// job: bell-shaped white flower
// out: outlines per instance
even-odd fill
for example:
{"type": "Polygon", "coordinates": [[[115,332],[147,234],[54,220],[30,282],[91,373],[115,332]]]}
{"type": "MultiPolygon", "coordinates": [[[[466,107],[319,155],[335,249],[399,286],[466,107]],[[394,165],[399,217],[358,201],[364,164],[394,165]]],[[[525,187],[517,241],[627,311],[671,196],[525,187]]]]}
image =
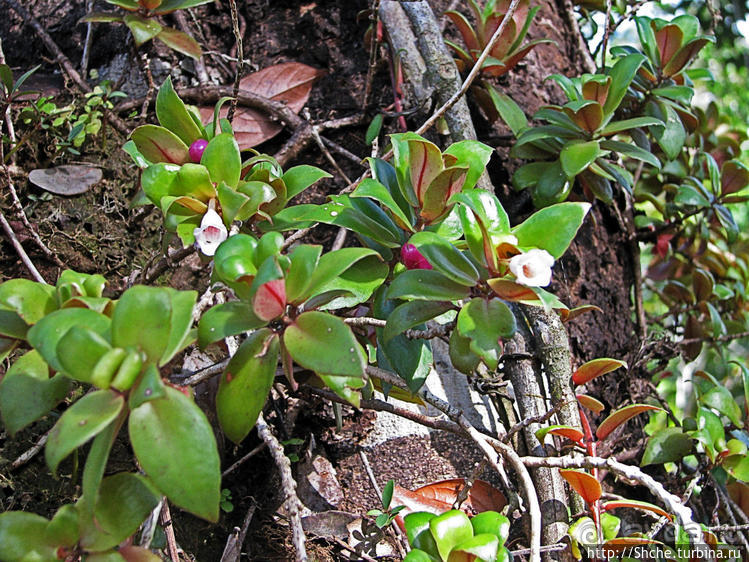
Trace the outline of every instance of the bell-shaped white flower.
{"type": "Polygon", "coordinates": [[[555,261],[552,255],[545,250],[541,249],[531,249],[533,250],[513,256],[509,262],[509,269],[516,276],[517,283],[529,286],[544,287],[550,284],[552,275],[552,267],[555,261]]]}
{"type": "Polygon", "coordinates": [[[212,203],[203,217],[200,226],[194,229],[194,236],[197,244],[201,252],[207,256],[213,256],[221,243],[228,238],[228,233],[227,229],[223,223],[221,216],[216,212],[212,203]]]}

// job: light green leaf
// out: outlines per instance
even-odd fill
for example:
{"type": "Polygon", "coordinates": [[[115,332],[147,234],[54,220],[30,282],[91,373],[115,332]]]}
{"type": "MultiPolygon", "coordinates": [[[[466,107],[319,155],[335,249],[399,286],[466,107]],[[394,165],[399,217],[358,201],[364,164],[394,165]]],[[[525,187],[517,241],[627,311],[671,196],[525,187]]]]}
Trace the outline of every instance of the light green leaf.
{"type": "Polygon", "coordinates": [[[512,229],[512,233],[517,237],[519,246],[527,248],[539,248],[547,250],[555,259],[561,257],[570,245],[590,208],[590,203],[580,203],[566,202],[553,205],[540,210],[535,213],[519,225],[512,229]]]}

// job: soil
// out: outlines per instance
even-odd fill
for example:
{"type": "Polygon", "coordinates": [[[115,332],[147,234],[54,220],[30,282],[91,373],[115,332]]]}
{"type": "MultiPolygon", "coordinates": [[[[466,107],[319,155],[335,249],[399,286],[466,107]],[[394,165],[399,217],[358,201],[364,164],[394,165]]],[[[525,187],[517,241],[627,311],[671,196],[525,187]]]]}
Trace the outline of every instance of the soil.
{"type": "MultiPolygon", "coordinates": [[[[126,140],[108,127],[82,147],[80,156],[54,150],[56,138],[42,131],[33,132],[33,143],[19,152],[13,178],[26,213],[44,240],[70,269],[106,275],[112,296],[123,290],[135,271],[158,259],[169,240],[163,237],[159,212],[129,206],[138,189],[137,169],[119,148],[126,140]],[[25,179],[30,169],[77,161],[103,165],[105,179],[82,197],[50,197],[25,179]]],[[[369,6],[367,0],[334,1],[250,0],[240,3],[245,56],[255,70],[291,60],[327,70],[314,86],[306,108],[314,122],[360,113],[369,57],[363,38],[369,22],[358,14],[369,6]]],[[[554,289],[571,307],[588,303],[598,305],[604,313],[587,313],[569,325],[576,364],[597,357],[625,357],[634,353],[630,336],[634,330],[630,316],[621,312],[630,308],[631,256],[619,236],[620,225],[607,209],[598,206],[559,267],[554,289]]],[[[195,560],[219,560],[228,536],[254,504],[259,506],[250,527],[248,560],[291,560],[289,534],[273,514],[282,502],[275,469],[267,451],[262,451],[225,479],[222,485],[230,491],[234,510],[222,514],[218,525],[211,525],[173,508],[172,514],[179,545],[195,560]]],[[[288,431],[278,416],[270,416],[283,439],[300,438],[310,445],[310,434],[336,468],[346,499],[338,508],[361,515],[378,504],[357,454],[357,444],[371,425],[371,415],[345,408],[343,431],[337,431],[330,407],[313,400],[288,431]]],[[[59,480],[52,479],[40,455],[20,469],[10,472],[7,466],[41,437],[56,419],[52,416],[11,438],[0,432],[0,510],[29,509],[49,517],[62,502],[74,500],[79,492],[80,473],[70,460],[63,464],[59,480]]],[[[554,4],[545,2],[530,33],[531,37],[547,36],[558,43],[537,48],[501,85],[530,114],[544,104],[560,101],[560,93],[545,77],[554,72],[569,74],[576,71],[566,28],[554,4]]],[[[419,437],[402,444],[395,455],[384,454],[373,462],[377,474],[387,474],[403,486],[413,487],[451,475],[469,475],[478,457],[471,446],[443,436],[431,439],[419,437]]],[[[7,61],[18,74],[39,63],[43,65],[34,85],[63,105],[76,98],[32,30],[10,9],[0,21],[0,36],[7,61]]],[[[147,84],[124,26],[96,24],[89,66],[130,96],[142,96],[147,84]]],[[[74,65],[80,61],[87,26],[77,23],[84,14],[83,3],[66,0],[37,0],[30,9],[74,65]]],[[[365,128],[375,111],[392,104],[392,89],[386,65],[375,72],[370,109],[363,125],[326,132],[327,137],[362,158],[371,151],[364,141],[365,128]]],[[[236,54],[226,0],[196,9],[205,52],[236,54]]],[[[488,170],[499,196],[517,223],[532,211],[529,199],[508,186],[514,165],[508,163],[507,146],[500,146],[488,170]]],[[[149,56],[157,85],[168,73],[183,86],[197,85],[195,66],[155,42],[141,48],[149,56]]],[[[157,282],[184,289],[205,289],[209,266],[194,256],[166,272],[157,282]]],[[[37,249],[19,221],[12,226],[46,279],[54,280],[60,270],[37,249]]],[[[29,275],[4,237],[0,243],[0,281],[29,275]]],[[[338,174],[304,194],[304,202],[321,202],[347,184],[338,174]]],[[[212,54],[203,58],[211,75],[230,85],[234,71],[212,54]]],[[[259,444],[252,436],[239,447],[224,447],[222,466],[229,466],[259,444]]],[[[489,125],[474,105],[472,109],[480,138],[501,137],[509,132],[502,127],[489,125]]],[[[340,550],[323,540],[309,542],[316,560],[341,559],[340,550]]],[[[330,169],[329,163],[313,145],[288,164],[307,163],[330,169]]],[[[132,469],[130,451],[121,443],[114,453],[110,470],[132,469]]],[[[603,397],[613,404],[629,384],[623,377],[610,388],[601,388],[603,397]]],[[[311,233],[309,241],[331,245],[336,229],[320,228],[311,233]]],[[[257,148],[272,155],[291,135],[286,131],[257,148]]],[[[348,177],[359,177],[365,167],[341,157],[338,162],[348,177]]],[[[386,119],[386,131],[396,131],[396,119],[386,119]]],[[[3,208],[10,209],[8,196],[3,192],[3,208]]],[[[438,1],[434,7],[444,9],[448,1],[438,1]]],[[[285,404],[278,404],[274,412],[283,412],[285,404]]],[[[96,0],[97,9],[110,7],[96,0]]],[[[449,25],[446,34],[456,34],[449,25]]]]}

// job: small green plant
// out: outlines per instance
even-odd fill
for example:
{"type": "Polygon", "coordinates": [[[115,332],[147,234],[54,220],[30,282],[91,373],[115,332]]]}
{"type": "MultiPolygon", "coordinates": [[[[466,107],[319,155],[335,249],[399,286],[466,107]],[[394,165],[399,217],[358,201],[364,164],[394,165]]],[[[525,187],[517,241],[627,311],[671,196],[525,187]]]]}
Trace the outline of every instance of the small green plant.
{"type": "Polygon", "coordinates": [[[224,487],[221,491],[220,504],[220,508],[223,512],[227,513],[231,513],[234,509],[234,505],[231,500],[232,498],[232,494],[230,490],[224,487]]]}
{"type": "Polygon", "coordinates": [[[115,23],[124,23],[130,30],[137,47],[155,38],[159,40],[170,48],[198,60],[202,53],[200,46],[191,35],[163,25],[155,19],[159,16],[165,15],[181,9],[187,9],[208,3],[212,0],[105,0],[110,4],[117,6],[125,10],[125,14],[109,13],[91,13],[82,19],[86,22],[115,23]]]}
{"type": "Polygon", "coordinates": [[[367,515],[375,518],[375,525],[380,529],[385,529],[393,522],[395,518],[405,507],[401,505],[397,506],[391,508],[391,504],[395,485],[394,480],[390,479],[383,488],[381,502],[381,508],[376,508],[368,511],[367,515]]]}

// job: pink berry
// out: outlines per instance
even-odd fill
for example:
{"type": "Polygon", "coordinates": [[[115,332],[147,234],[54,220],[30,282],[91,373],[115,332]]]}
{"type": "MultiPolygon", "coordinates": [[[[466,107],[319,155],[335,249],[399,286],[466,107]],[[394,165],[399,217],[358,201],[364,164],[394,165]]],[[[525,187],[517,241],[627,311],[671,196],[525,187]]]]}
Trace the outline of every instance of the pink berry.
{"type": "Polygon", "coordinates": [[[434,269],[428,261],[413,244],[405,244],[401,250],[401,260],[407,269],[434,269]]]}
{"type": "Polygon", "coordinates": [[[201,159],[207,145],[208,141],[204,139],[199,139],[194,141],[189,148],[189,155],[191,159],[194,163],[199,163],[201,159]]]}

